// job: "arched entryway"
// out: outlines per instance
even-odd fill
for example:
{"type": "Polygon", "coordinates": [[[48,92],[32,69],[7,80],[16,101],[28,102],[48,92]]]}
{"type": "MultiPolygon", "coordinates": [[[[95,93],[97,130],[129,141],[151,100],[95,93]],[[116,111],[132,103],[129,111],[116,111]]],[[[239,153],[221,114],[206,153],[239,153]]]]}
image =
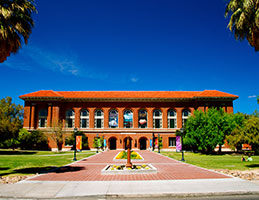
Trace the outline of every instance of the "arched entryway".
{"type": "Polygon", "coordinates": [[[139,146],[140,150],[146,150],[147,148],[147,138],[145,137],[141,137],[139,140],[139,146]]]}
{"type": "MultiPolygon", "coordinates": [[[[124,138],[124,149],[127,150],[127,138],[128,137],[124,138]]],[[[132,149],[132,138],[130,138],[130,149],[132,149]]]]}
{"type": "Polygon", "coordinates": [[[117,138],[113,137],[112,136],[109,140],[109,149],[112,150],[116,150],[117,148],[117,138]]]}

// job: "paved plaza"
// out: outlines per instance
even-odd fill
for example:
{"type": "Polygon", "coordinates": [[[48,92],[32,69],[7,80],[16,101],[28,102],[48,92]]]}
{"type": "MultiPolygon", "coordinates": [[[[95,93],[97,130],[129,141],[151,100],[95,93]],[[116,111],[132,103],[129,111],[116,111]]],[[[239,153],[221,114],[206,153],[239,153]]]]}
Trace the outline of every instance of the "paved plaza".
{"type": "Polygon", "coordinates": [[[94,156],[82,160],[65,167],[60,168],[54,172],[38,176],[29,180],[60,181],[114,181],[118,180],[122,181],[153,180],[173,180],[196,179],[203,179],[226,178],[231,178],[228,176],[224,175],[211,171],[168,158],[157,153],[152,152],[145,150],[147,151],[136,151],[145,159],[141,161],[133,161],[133,164],[140,163],[151,163],[158,170],[157,174],[146,174],[124,175],[101,175],[101,170],[108,164],[122,164],[127,162],[125,161],[115,161],[114,158],[119,151],[110,151],[104,152],[94,156]]]}
{"type": "Polygon", "coordinates": [[[259,195],[259,185],[243,180],[191,165],[171,159],[157,153],[146,151],[138,151],[144,159],[143,161],[133,161],[133,163],[151,163],[158,170],[157,174],[114,175],[101,175],[101,170],[108,164],[115,164],[124,163],[127,161],[113,161],[118,151],[106,151],[73,163],[69,165],[59,168],[52,172],[36,176],[16,184],[0,185],[0,198],[47,198],[51,199],[60,198],[77,198],[93,196],[100,197],[116,196],[127,197],[170,196],[174,197],[183,196],[188,196],[221,195],[225,194],[229,195],[238,194],[252,194],[259,195]]]}

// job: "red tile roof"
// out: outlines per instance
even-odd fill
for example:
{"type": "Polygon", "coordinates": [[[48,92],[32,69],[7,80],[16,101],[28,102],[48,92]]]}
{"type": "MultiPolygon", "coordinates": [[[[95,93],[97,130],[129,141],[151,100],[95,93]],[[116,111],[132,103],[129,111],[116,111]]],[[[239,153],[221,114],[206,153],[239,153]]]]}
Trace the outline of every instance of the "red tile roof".
{"type": "Polygon", "coordinates": [[[19,96],[22,99],[26,99],[49,98],[55,98],[74,99],[72,98],[79,99],[79,98],[86,99],[153,99],[151,98],[158,99],[164,99],[199,98],[229,98],[234,99],[238,98],[238,96],[223,92],[215,90],[193,91],[57,91],[57,92],[50,90],[41,90],[39,91],[19,96]]]}

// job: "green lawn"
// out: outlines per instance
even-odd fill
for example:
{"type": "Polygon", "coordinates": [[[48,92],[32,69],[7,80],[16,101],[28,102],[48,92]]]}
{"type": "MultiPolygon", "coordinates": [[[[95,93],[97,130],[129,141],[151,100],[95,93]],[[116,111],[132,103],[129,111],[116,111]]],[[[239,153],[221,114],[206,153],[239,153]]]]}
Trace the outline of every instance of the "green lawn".
{"type": "MultiPolygon", "coordinates": [[[[202,167],[210,169],[221,169],[240,170],[259,169],[259,156],[252,156],[253,160],[252,162],[242,162],[241,159],[242,155],[228,155],[230,154],[222,155],[205,155],[197,153],[195,153],[185,152],[184,154],[185,162],[188,163],[202,167]]],[[[181,160],[182,153],[170,152],[160,152],[164,155],[173,158],[177,160],[181,160]]]]}
{"type": "MultiPolygon", "coordinates": [[[[4,150],[0,150],[0,176],[15,175],[26,175],[40,173],[45,172],[50,170],[73,162],[73,152],[63,152],[37,151],[20,151],[4,150]]],[[[77,152],[77,161],[84,158],[95,154],[95,152],[87,151],[77,152]]]]}

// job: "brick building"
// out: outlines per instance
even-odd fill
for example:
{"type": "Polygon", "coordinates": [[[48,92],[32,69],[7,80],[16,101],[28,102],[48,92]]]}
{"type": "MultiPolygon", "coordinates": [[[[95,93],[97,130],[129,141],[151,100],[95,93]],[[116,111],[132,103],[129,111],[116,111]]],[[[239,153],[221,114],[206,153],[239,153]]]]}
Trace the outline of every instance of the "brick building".
{"type": "MultiPolygon", "coordinates": [[[[53,127],[60,119],[63,124],[65,135],[69,136],[73,131],[76,128],[87,136],[90,150],[93,148],[93,141],[95,137],[103,137],[105,140],[109,149],[124,149],[127,135],[131,137],[131,147],[138,149],[146,149],[150,147],[150,140],[159,135],[162,137],[164,149],[174,149],[176,144],[176,130],[182,128],[187,118],[197,109],[204,111],[211,107],[222,107],[227,113],[233,113],[233,102],[238,96],[214,90],[209,90],[193,92],[181,91],[107,91],[103,92],[99,91],[87,91],[81,92],[77,91],[71,92],[68,91],[58,92],[50,90],[42,90],[20,96],[25,102],[24,111],[24,128],[30,130],[41,129],[48,133],[48,127],[53,127]]],[[[49,137],[49,145],[52,149],[56,147],[55,143],[49,137]]]]}

